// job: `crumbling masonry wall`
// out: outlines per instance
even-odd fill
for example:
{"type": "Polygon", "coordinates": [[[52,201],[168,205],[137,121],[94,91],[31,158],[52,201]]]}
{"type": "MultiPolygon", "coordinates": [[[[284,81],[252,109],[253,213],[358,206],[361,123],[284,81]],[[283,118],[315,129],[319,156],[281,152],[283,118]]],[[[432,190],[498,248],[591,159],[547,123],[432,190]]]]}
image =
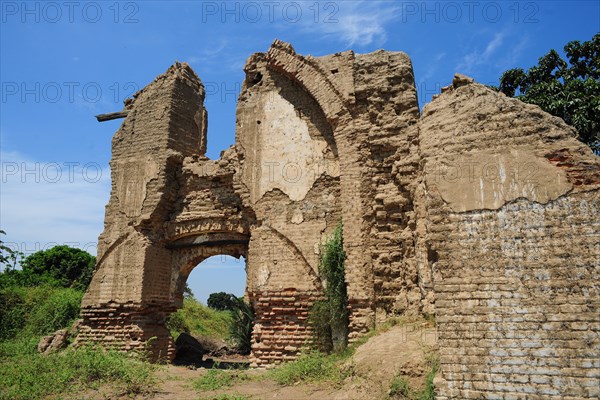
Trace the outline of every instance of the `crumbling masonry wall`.
{"type": "Polygon", "coordinates": [[[560,119],[546,114],[538,107],[512,99],[467,79],[456,78],[453,85],[423,109],[419,133],[426,191],[427,227],[426,240],[433,257],[435,303],[442,374],[437,381],[438,399],[510,398],[519,399],[571,399],[598,398],[600,394],[600,202],[600,161],[588,147],[574,139],[576,133],[560,119]]]}
{"type": "Polygon", "coordinates": [[[125,349],[143,348],[151,337],[150,349],[156,357],[173,357],[172,340],[163,323],[181,305],[186,279],[195,266],[210,255],[225,254],[246,258],[246,296],[256,314],[252,346],[252,365],[266,366],[295,358],[312,334],[308,316],[312,303],[321,296],[324,283],[318,275],[319,245],[343,220],[351,341],[390,316],[426,314],[436,315],[442,369],[436,382],[437,398],[595,398],[599,373],[598,271],[600,256],[599,159],[575,139],[574,131],[558,119],[460,76],[419,113],[411,61],[405,53],[380,51],[363,55],[349,51],[321,57],[301,56],[287,43],[275,41],[267,53],[252,54],[245,66],[246,75],[236,112],[236,143],[216,160],[206,158],[206,115],[203,84],[187,64],[176,64],[135,96],[125,120],[113,140],[112,189],[99,246],[97,268],[83,303],[79,341],[92,341],[125,349]]]}

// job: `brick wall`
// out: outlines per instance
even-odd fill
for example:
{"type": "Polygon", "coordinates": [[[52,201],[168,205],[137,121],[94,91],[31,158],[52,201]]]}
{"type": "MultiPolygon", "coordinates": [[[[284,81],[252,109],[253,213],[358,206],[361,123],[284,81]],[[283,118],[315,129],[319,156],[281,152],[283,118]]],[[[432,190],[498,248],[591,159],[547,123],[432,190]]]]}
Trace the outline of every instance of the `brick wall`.
{"type": "Polygon", "coordinates": [[[441,371],[436,383],[437,399],[511,398],[516,399],[572,399],[597,398],[600,394],[600,267],[600,230],[599,161],[584,144],[575,141],[573,129],[535,107],[507,98],[480,85],[461,82],[456,83],[426,107],[420,125],[420,150],[424,161],[427,219],[426,240],[434,276],[435,303],[441,371]]]}
{"type": "Polygon", "coordinates": [[[311,291],[299,291],[294,288],[289,288],[279,291],[249,292],[248,297],[256,316],[252,339],[252,356],[251,360],[252,366],[259,367],[268,366],[295,359],[300,349],[309,343],[311,339],[312,330],[308,323],[308,319],[310,308],[316,299],[320,297],[319,292],[311,291]]]}

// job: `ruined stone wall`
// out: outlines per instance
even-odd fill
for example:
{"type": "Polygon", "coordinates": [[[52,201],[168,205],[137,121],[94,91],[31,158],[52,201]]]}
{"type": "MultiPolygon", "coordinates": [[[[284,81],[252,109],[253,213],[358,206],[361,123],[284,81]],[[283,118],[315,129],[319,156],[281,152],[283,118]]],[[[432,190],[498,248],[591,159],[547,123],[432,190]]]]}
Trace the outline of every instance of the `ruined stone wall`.
{"type": "Polygon", "coordinates": [[[256,314],[252,345],[253,365],[262,365],[290,360],[310,338],[310,330],[307,324],[307,311],[323,288],[318,276],[318,256],[320,243],[336,226],[341,214],[339,199],[340,194],[338,152],[331,128],[323,112],[315,100],[296,83],[278,72],[267,67],[266,55],[256,55],[246,64],[247,76],[237,109],[236,147],[241,160],[239,180],[246,190],[242,197],[247,207],[252,209],[256,217],[256,223],[252,229],[247,261],[247,293],[256,314]]]}
{"type": "MultiPolygon", "coordinates": [[[[299,56],[290,45],[276,40],[266,55],[265,60],[268,69],[276,72],[296,84],[298,88],[310,96],[317,103],[329,126],[334,138],[339,166],[339,184],[340,188],[339,205],[344,225],[344,247],[347,254],[346,277],[350,307],[350,340],[369,329],[374,323],[374,306],[373,281],[370,255],[364,251],[368,239],[367,222],[365,218],[368,205],[369,177],[366,168],[366,156],[361,150],[364,146],[365,132],[357,130],[353,113],[354,94],[354,52],[346,52],[320,58],[299,56]]],[[[330,173],[336,175],[334,166],[330,173]]]]}
{"type": "Polygon", "coordinates": [[[229,255],[237,258],[247,256],[250,226],[254,223],[254,215],[252,211],[243,207],[240,196],[235,191],[234,175],[239,168],[235,152],[230,149],[218,160],[211,160],[202,155],[185,158],[178,176],[178,196],[174,207],[177,211],[171,214],[167,226],[166,245],[172,252],[170,265],[171,269],[171,284],[170,293],[174,294],[176,306],[182,307],[183,293],[187,279],[194,268],[206,258],[217,255],[229,255]]]}
{"type": "MultiPolygon", "coordinates": [[[[324,183],[329,189],[339,182],[339,193],[334,194],[344,223],[344,246],[347,253],[346,274],[350,305],[350,335],[351,341],[374,326],[377,313],[381,322],[390,316],[431,310],[431,300],[420,281],[414,248],[416,220],[412,207],[412,196],[418,171],[416,127],[419,114],[411,62],[406,53],[381,51],[362,55],[347,52],[321,57],[300,56],[287,44],[276,41],[267,54],[254,56],[246,67],[249,84],[241,96],[238,110],[244,109],[247,97],[257,101],[253,91],[274,100],[268,81],[273,81],[276,87],[290,87],[281,94],[294,93],[311,99],[311,105],[294,103],[296,113],[301,116],[317,112],[318,128],[334,155],[321,157],[318,151],[312,150],[313,166],[305,169],[314,174],[314,166],[321,167],[318,171],[336,180],[324,183]]],[[[277,143],[269,133],[269,143],[255,142],[262,153],[264,148],[275,147],[278,161],[289,162],[284,149],[294,145],[294,139],[285,136],[285,145],[277,143]]],[[[254,121],[243,121],[238,112],[238,131],[249,137],[247,129],[253,130],[254,121]]],[[[290,192],[303,187],[304,182],[286,182],[290,192]]],[[[291,231],[289,221],[285,221],[281,226],[287,236],[298,234],[291,231]]],[[[317,251],[307,257],[316,272],[317,251]]],[[[315,226],[300,236],[315,238],[315,226]]],[[[336,221],[327,221],[326,232],[330,232],[336,221]]],[[[324,215],[334,216],[335,211],[321,215],[319,223],[323,223],[324,215]]],[[[294,126],[286,117],[286,129],[294,126]]],[[[249,113],[256,119],[258,114],[252,109],[249,113]]],[[[269,204],[285,204],[280,199],[269,204]]],[[[265,218],[278,218],[275,212],[265,218]]],[[[259,129],[265,129],[259,117],[259,129]]],[[[237,143],[245,140],[238,135],[237,143]]],[[[300,153],[296,144],[294,154],[300,153]]]]}
{"type": "Polygon", "coordinates": [[[597,398],[599,394],[600,323],[599,319],[600,237],[600,162],[587,147],[575,139],[575,132],[562,121],[543,112],[536,106],[528,105],[458,76],[451,87],[425,107],[420,125],[420,148],[425,170],[427,221],[427,241],[433,256],[435,303],[442,374],[435,384],[439,399],[519,398],[570,399],[597,398]]]}
{"type": "Polygon", "coordinates": [[[417,125],[419,113],[411,61],[405,53],[378,51],[370,54],[357,55],[354,70],[356,109],[355,125],[357,130],[364,132],[362,137],[368,169],[368,206],[365,217],[368,235],[365,247],[371,258],[373,274],[373,291],[377,322],[382,322],[390,316],[421,313],[425,299],[419,288],[414,241],[416,222],[413,203],[413,194],[419,166],[415,149],[417,145],[417,125]]]}
{"type": "Polygon", "coordinates": [[[112,191],[99,244],[97,269],[83,302],[80,341],[89,340],[125,349],[141,348],[151,336],[154,355],[172,356],[172,341],[164,323],[169,314],[181,306],[184,284],[196,264],[218,253],[246,258],[246,296],[256,314],[252,345],[252,364],[260,367],[293,359],[312,334],[307,318],[311,306],[322,294],[323,284],[318,273],[320,245],[342,219],[352,341],[392,315],[436,314],[442,369],[436,383],[439,399],[500,398],[596,398],[598,394],[600,220],[599,216],[600,160],[574,138],[574,130],[536,107],[505,97],[461,75],[419,114],[411,62],[405,53],[380,51],[362,55],[349,51],[321,57],[301,56],[288,44],[276,40],[267,53],[251,55],[245,67],[246,77],[236,111],[236,143],[216,160],[206,158],[206,115],[203,84],[187,65],[177,64],[136,95],[125,121],[113,139],[112,191]]]}
{"type": "Polygon", "coordinates": [[[191,270],[190,264],[216,254],[244,255],[247,245],[242,234],[248,230],[238,220],[251,221],[251,217],[239,218],[242,211],[230,185],[233,173],[226,160],[215,166],[204,157],[206,145],[206,112],[203,106],[204,89],[199,79],[188,65],[177,63],[136,95],[124,123],[113,138],[111,167],[112,177],[111,197],[106,208],[105,229],[99,239],[97,263],[93,279],[82,303],[80,341],[89,340],[124,349],[144,348],[146,341],[154,337],[150,349],[156,357],[173,357],[172,339],[164,324],[168,315],[180,306],[185,279],[191,270]],[[202,232],[227,232],[226,238],[202,237],[202,232]],[[197,177],[195,167],[206,172],[202,178],[197,177]],[[190,166],[191,160],[196,160],[194,167],[190,166]]]}

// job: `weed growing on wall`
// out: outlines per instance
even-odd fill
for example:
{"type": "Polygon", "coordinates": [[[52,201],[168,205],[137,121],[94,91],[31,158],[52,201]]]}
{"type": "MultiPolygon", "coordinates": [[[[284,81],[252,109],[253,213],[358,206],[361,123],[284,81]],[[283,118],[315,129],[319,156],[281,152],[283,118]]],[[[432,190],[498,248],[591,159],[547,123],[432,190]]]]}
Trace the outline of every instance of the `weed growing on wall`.
{"type": "Polygon", "coordinates": [[[345,253],[343,247],[343,227],[341,219],[339,224],[326,242],[322,245],[319,269],[319,273],[324,284],[324,299],[315,302],[311,310],[310,321],[314,331],[314,344],[317,349],[327,352],[343,350],[347,346],[348,326],[348,301],[345,277],[345,253]]]}

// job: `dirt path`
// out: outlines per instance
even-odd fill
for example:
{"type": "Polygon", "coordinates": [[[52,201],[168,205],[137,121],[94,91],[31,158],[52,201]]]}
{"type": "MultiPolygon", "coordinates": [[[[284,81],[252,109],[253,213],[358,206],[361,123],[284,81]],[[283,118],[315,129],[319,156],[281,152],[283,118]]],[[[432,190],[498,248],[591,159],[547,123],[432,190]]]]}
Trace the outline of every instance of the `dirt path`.
{"type": "MultiPolygon", "coordinates": [[[[418,322],[394,326],[385,332],[373,337],[357,349],[354,355],[343,366],[352,370],[352,375],[339,385],[335,386],[329,383],[310,384],[300,383],[288,386],[282,386],[268,378],[266,370],[222,370],[224,374],[230,374],[236,377],[231,383],[218,390],[199,390],[192,385],[194,381],[209,373],[210,369],[204,368],[192,369],[188,367],[167,365],[156,374],[160,382],[157,391],[149,395],[135,397],[135,399],[174,400],[195,400],[204,399],[233,400],[266,399],[305,400],[311,399],[326,400],[362,400],[387,399],[391,380],[396,376],[403,376],[415,390],[421,386],[428,371],[426,357],[436,346],[435,329],[425,322],[418,322]]],[[[102,400],[131,398],[110,394],[110,389],[102,388],[98,391],[89,391],[81,398],[102,400]]]]}

